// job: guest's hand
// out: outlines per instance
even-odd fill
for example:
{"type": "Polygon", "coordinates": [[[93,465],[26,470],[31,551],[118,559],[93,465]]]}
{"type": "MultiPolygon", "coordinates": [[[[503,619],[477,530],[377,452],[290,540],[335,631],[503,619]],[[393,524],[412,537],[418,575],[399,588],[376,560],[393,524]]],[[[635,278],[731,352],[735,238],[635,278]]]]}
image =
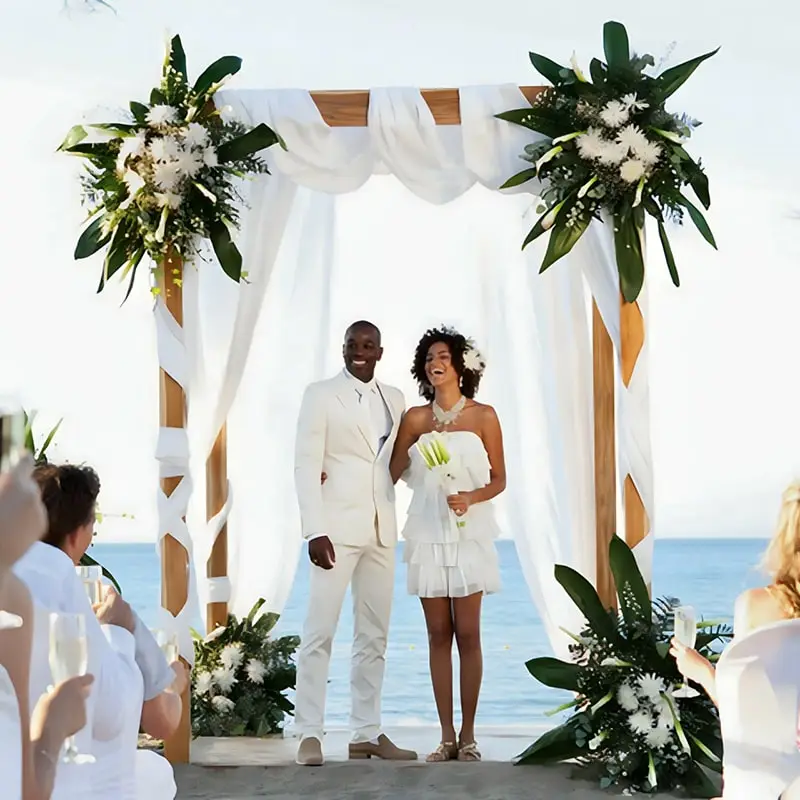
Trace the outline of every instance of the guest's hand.
{"type": "Polygon", "coordinates": [[[132,633],[134,632],[135,624],[135,616],[129,604],[115,591],[113,587],[108,587],[103,602],[94,607],[96,616],[101,625],[114,625],[125,629],[132,633]]]}
{"type": "Polygon", "coordinates": [[[321,536],[309,541],[308,548],[309,559],[313,565],[323,569],[328,570],[333,568],[336,560],[335,551],[333,544],[328,536],[321,536]]]}
{"type": "Polygon", "coordinates": [[[465,515],[472,503],[469,493],[465,492],[461,492],[447,497],[447,503],[451,510],[459,517],[465,515]]]}
{"type": "Polygon", "coordinates": [[[57,753],[65,739],[83,729],[87,723],[86,701],[95,678],[91,675],[83,675],[63,681],[52,691],[40,697],[31,716],[31,739],[42,740],[57,753]]]}
{"type": "Polygon", "coordinates": [[[42,502],[39,488],[31,475],[34,464],[33,459],[28,455],[21,459],[13,469],[6,473],[0,474],[0,568],[8,569],[25,553],[32,544],[40,539],[46,530],[47,516],[42,502]]]}
{"type": "Polygon", "coordinates": [[[671,639],[669,653],[675,658],[676,664],[680,672],[684,677],[697,683],[703,685],[710,672],[713,668],[709,661],[696,650],[687,647],[676,638],[671,639]]]}
{"type": "Polygon", "coordinates": [[[188,687],[189,679],[189,671],[182,661],[178,660],[170,665],[175,674],[175,679],[170,688],[172,692],[178,695],[182,695],[188,687]]]}

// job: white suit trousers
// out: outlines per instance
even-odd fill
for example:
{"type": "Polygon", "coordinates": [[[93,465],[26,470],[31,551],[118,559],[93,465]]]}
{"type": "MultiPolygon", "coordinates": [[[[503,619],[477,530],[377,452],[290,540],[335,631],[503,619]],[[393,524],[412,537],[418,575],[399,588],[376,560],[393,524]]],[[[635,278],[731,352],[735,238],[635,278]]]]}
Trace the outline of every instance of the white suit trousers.
{"type": "Polygon", "coordinates": [[[351,709],[350,724],[354,741],[367,741],[376,738],[381,732],[381,695],[385,666],[385,657],[394,585],[395,547],[380,546],[376,537],[372,544],[357,547],[335,544],[336,562],[330,571],[311,565],[309,604],[298,656],[295,719],[295,727],[301,738],[315,737],[323,741],[325,704],[331,649],[347,587],[351,585],[353,604],[354,632],[351,668],[351,709]]]}

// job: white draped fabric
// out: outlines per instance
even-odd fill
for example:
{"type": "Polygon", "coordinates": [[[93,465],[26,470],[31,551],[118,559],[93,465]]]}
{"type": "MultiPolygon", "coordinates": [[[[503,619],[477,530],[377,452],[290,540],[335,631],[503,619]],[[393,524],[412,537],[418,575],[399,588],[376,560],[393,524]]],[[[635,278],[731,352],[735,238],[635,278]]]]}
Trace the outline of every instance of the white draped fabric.
{"type": "MultiPolygon", "coordinates": [[[[219,270],[200,263],[197,272],[187,271],[184,304],[184,372],[189,400],[188,459],[181,440],[161,447],[162,463],[196,476],[187,516],[200,601],[231,599],[233,613],[242,614],[261,596],[272,610],[281,611],[291,587],[300,541],[292,469],[294,428],[303,387],[332,368],[330,339],[342,333],[331,329],[337,270],[346,268],[334,236],[340,195],[358,190],[374,175],[393,175],[416,196],[439,206],[455,201],[477,184],[493,190],[525,165],[518,159],[531,134],[492,115],[528,103],[515,85],[461,88],[461,126],[437,126],[418,89],[372,89],[366,128],[328,128],[307,91],[295,90],[223,92],[218,99],[248,124],[267,122],[285,139],[287,151],[271,148],[266,154],[273,175],[249,182],[240,238],[249,282],[237,288],[219,270]],[[221,423],[229,420],[228,461],[231,501],[221,518],[205,524],[204,463],[221,423]],[[228,520],[230,582],[208,583],[204,567],[216,534],[224,518],[228,520]]],[[[457,270],[457,280],[475,287],[465,310],[491,360],[481,397],[498,408],[507,441],[509,487],[501,505],[506,525],[513,534],[530,591],[556,650],[565,651],[559,626],[573,628],[579,621],[552,575],[556,562],[571,565],[593,580],[595,568],[591,354],[586,277],[619,351],[619,307],[610,228],[594,224],[573,254],[539,277],[543,243],[537,242],[521,253],[518,246],[532,222],[530,186],[497,196],[508,216],[488,230],[469,231],[470,244],[449,256],[459,264],[428,264],[431,282],[439,272],[457,270]]],[[[648,427],[645,347],[629,390],[620,394],[620,465],[632,472],[652,520],[652,482],[648,427]]],[[[383,276],[383,294],[407,277],[391,271],[383,276]]],[[[181,499],[163,513],[170,513],[173,526],[181,499]]],[[[380,270],[384,256],[375,253],[373,270],[380,270]]],[[[401,230],[397,238],[415,237],[415,230],[401,230]]],[[[165,337],[168,324],[158,321],[165,337]]]]}

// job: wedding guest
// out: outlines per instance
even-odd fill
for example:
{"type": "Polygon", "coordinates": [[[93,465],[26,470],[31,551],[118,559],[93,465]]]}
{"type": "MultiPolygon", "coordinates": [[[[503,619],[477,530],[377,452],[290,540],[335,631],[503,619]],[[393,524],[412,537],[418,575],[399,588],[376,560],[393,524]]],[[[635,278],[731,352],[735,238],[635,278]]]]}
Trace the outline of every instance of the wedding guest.
{"type": "Polygon", "coordinates": [[[91,674],[64,681],[36,703],[33,714],[29,716],[29,683],[33,621],[33,610],[30,595],[24,585],[11,571],[14,564],[45,530],[46,517],[36,484],[31,478],[32,460],[26,457],[11,472],[0,475],[0,740],[0,766],[4,787],[3,796],[15,800],[46,800],[51,797],[60,750],[65,739],[86,725],[86,698],[93,679],[91,674]]]}

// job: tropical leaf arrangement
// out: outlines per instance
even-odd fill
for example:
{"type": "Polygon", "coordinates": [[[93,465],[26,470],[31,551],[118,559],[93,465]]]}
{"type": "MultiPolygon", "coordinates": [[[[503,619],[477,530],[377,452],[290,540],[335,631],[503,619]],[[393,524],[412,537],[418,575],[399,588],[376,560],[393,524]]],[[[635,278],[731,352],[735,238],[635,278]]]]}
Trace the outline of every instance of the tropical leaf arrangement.
{"type": "MultiPolygon", "coordinates": [[[[26,451],[32,454],[36,465],[48,464],[47,451],[52,444],[63,421],[63,418],[47,433],[41,445],[37,447],[33,430],[33,423],[35,415],[24,412],[25,438],[24,446],[26,451]]],[[[86,552],[79,563],[83,566],[100,566],[105,578],[111,582],[121,596],[122,589],[115,577],[109,570],[92,557],[86,552]]],[[[98,506],[95,512],[95,519],[98,524],[102,523],[103,515],[98,506]]],[[[132,515],[122,514],[122,518],[133,518],[132,515]]],[[[92,536],[97,535],[96,530],[92,536]]]]}
{"type": "Polygon", "coordinates": [[[82,180],[82,196],[91,220],[80,235],[73,257],[86,259],[106,247],[98,293],[116,273],[129,280],[126,301],[135,282],[137,270],[146,255],[152,260],[157,277],[160,270],[178,258],[185,262],[199,255],[199,241],[209,239],[223,271],[237,283],[243,278],[241,255],[230,234],[239,228],[239,209],[244,202],[236,183],[245,177],[269,172],[259,153],[282,140],[264,123],[250,129],[231,116],[230,108],[217,109],[214,94],[242,67],[240,57],[224,56],[209,66],[193,84],[189,84],[186,57],[179,35],[169,42],[159,87],[152,90],[148,103],[131,102],[124,121],[73,126],[58,150],[87,160],[82,180]]]}
{"type": "Polygon", "coordinates": [[[195,666],[192,676],[192,727],[194,736],[263,736],[281,732],[286,714],[292,714],[294,707],[285,694],[295,687],[296,669],[292,659],[300,641],[298,636],[286,636],[273,639],[270,634],[278,620],[278,615],[270,613],[258,615],[265,601],[261,598],[241,621],[229,614],[226,626],[217,628],[204,638],[194,631],[195,666]]]}
{"type": "Polygon", "coordinates": [[[574,56],[567,68],[542,55],[530,52],[531,64],[552,84],[536,97],[531,107],[497,114],[499,118],[524,127],[543,136],[526,147],[522,159],[534,165],[511,177],[501,188],[517,186],[538,178],[544,186],[537,211],[540,216],[524,241],[523,248],[549,230],[550,236],[540,273],[571,251],[594,218],[613,223],[616,258],[622,295],[627,302],[635,302],[644,283],[644,232],[646,215],[654,217],[672,282],[679,287],[679,276],[665,224],[668,220],[681,224],[687,214],[707,242],[716,248],[714,236],[700,209],[682,191],[688,186],[704,209],[710,208],[709,182],[700,162],[692,159],[683,146],[700,123],[684,114],[669,113],[665,104],[702,63],[714,55],[719,48],[651,76],[647,70],[655,66],[654,56],[632,54],[626,29],[620,22],[606,22],[603,32],[606,63],[592,58],[587,79],[574,56]]]}
{"type": "MultiPolygon", "coordinates": [[[[610,560],[619,599],[620,614],[605,609],[596,591],[584,577],[566,566],[555,566],[555,577],[586,618],[586,627],[577,635],[570,633],[572,664],[551,657],[535,658],[525,664],[534,678],[549,687],[574,693],[574,699],[552,713],[572,709],[566,722],[544,734],[516,759],[518,764],[540,764],[575,760],[600,772],[601,789],[620,784],[633,791],[668,791],[681,787],[691,796],[707,798],[721,794],[715,775],[721,774],[722,743],[717,709],[703,692],[692,698],[675,697],[674,690],[684,682],[668,652],[673,630],[674,609],[679,603],[674,597],[652,602],[631,550],[616,536],[610,545],[610,560]]],[[[733,635],[727,624],[698,622],[697,649],[712,660],[718,658],[720,645],[733,635]]]]}

